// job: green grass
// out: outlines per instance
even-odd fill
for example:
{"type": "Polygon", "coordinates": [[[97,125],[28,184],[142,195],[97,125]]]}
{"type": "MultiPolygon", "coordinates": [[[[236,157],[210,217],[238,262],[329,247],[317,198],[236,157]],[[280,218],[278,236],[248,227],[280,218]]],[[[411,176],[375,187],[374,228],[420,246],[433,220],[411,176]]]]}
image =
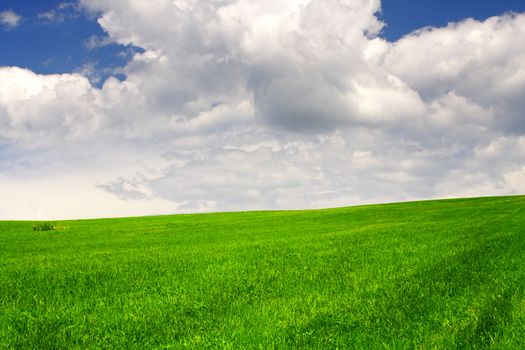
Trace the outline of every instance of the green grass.
{"type": "Polygon", "coordinates": [[[432,201],[308,211],[249,212],[53,222],[61,230],[33,231],[34,222],[0,222],[0,348],[80,348],[162,349],[167,348],[245,348],[436,349],[525,349],[525,196],[432,201]]]}

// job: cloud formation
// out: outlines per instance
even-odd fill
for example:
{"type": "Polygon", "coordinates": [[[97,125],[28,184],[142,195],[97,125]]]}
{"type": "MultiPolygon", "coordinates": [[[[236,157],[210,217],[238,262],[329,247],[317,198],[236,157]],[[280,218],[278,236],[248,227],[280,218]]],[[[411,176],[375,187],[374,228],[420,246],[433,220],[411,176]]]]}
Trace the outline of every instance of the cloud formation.
{"type": "Polygon", "coordinates": [[[54,8],[48,11],[37,14],[38,19],[46,23],[52,24],[56,24],[61,23],[65,20],[69,18],[75,18],[80,16],[81,11],[81,7],[77,3],[71,2],[61,2],[54,8]]]}
{"type": "Polygon", "coordinates": [[[8,10],[0,12],[0,25],[1,25],[7,29],[13,29],[17,27],[22,17],[13,11],[11,10],[8,10]]]}
{"type": "MultiPolygon", "coordinates": [[[[52,183],[65,172],[98,195],[110,196],[114,199],[99,207],[99,216],[120,215],[139,202],[147,212],[306,208],[425,198],[522,193],[525,159],[525,14],[507,14],[481,22],[470,19],[441,28],[424,28],[391,43],[379,36],[384,25],[377,17],[381,5],[379,0],[296,0],[256,2],[243,0],[189,1],[81,0],[84,9],[95,15],[110,41],[142,48],[122,70],[126,80],[108,79],[101,88],[94,88],[83,74],[39,75],[17,67],[0,68],[0,170],[0,176],[21,187],[22,181],[39,183],[44,175],[52,183]]],[[[62,216],[60,209],[48,211],[36,200],[43,215],[62,216]]],[[[0,201],[0,209],[9,217],[9,205],[0,201]]],[[[93,216],[93,209],[87,210],[78,216],[93,216]]],[[[65,191],[56,185],[57,194],[65,191]]]]}

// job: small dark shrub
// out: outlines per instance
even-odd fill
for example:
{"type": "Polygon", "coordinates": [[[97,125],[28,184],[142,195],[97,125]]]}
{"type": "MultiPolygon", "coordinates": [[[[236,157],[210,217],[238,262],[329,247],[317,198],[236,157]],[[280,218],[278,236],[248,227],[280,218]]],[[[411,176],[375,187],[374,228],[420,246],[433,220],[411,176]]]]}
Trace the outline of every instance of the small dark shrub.
{"type": "Polygon", "coordinates": [[[37,224],[33,225],[33,231],[48,231],[55,230],[56,228],[53,224],[49,223],[40,223],[42,224],[37,224]]]}

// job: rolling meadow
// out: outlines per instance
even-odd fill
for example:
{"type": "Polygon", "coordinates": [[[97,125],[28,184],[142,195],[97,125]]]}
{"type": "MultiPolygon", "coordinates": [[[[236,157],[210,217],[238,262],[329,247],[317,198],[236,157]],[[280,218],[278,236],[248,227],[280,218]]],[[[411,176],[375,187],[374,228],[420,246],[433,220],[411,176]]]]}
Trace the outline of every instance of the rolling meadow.
{"type": "Polygon", "coordinates": [[[302,211],[265,211],[66,221],[43,223],[24,221],[0,221],[0,349],[177,349],[181,348],[256,349],[281,348],[354,349],[525,349],[525,196],[511,196],[427,201],[302,211]]]}

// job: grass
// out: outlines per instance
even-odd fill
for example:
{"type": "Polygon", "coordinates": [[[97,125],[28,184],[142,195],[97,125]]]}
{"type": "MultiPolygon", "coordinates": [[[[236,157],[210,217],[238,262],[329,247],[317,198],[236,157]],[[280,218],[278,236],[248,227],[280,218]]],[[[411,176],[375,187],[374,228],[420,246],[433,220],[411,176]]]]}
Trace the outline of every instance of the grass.
{"type": "Polygon", "coordinates": [[[56,228],[54,224],[45,222],[46,223],[42,223],[34,224],[33,227],[33,231],[48,231],[55,230],[56,228]]]}
{"type": "Polygon", "coordinates": [[[63,349],[117,348],[128,349],[228,348],[235,349],[267,348],[412,349],[525,349],[525,196],[416,202],[308,211],[247,212],[54,222],[62,230],[33,232],[31,222],[0,222],[0,349],[38,348],[63,349]]]}

